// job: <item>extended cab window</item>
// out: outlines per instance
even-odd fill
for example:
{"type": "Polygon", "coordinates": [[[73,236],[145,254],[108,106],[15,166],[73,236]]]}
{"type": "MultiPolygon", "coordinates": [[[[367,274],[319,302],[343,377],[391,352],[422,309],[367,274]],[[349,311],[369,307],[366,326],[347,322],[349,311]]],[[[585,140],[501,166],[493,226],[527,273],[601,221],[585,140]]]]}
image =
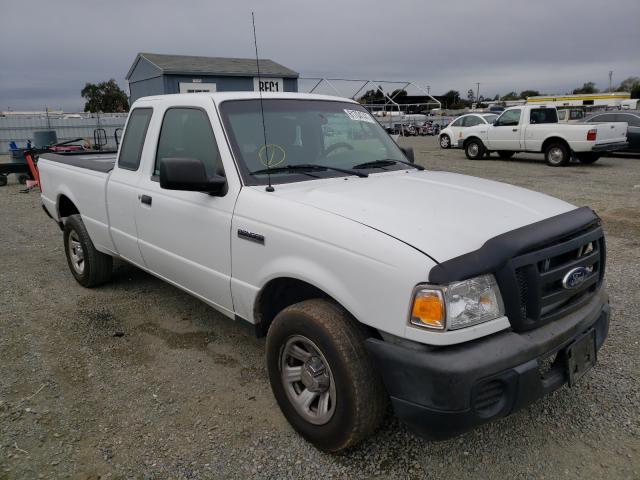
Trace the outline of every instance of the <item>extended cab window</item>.
{"type": "Polygon", "coordinates": [[[541,124],[558,123],[558,118],[556,109],[552,108],[541,108],[537,109],[532,109],[530,112],[530,124],[541,124]]]}
{"type": "Polygon", "coordinates": [[[508,110],[503,113],[498,119],[495,124],[495,126],[516,126],[519,124],[521,112],[521,109],[516,109],[512,110],[508,110]]]}
{"type": "Polygon", "coordinates": [[[121,146],[118,161],[118,167],[134,171],[138,169],[140,162],[142,150],[152,112],[152,108],[136,108],[130,113],[124,137],[121,146]]]}
{"type": "Polygon", "coordinates": [[[168,109],[165,114],[161,128],[155,162],[154,176],[159,176],[159,161],[163,158],[194,158],[203,162],[207,175],[211,176],[215,174],[223,175],[222,168],[219,157],[219,152],[212,128],[205,112],[197,108],[180,107],[168,109]]]}

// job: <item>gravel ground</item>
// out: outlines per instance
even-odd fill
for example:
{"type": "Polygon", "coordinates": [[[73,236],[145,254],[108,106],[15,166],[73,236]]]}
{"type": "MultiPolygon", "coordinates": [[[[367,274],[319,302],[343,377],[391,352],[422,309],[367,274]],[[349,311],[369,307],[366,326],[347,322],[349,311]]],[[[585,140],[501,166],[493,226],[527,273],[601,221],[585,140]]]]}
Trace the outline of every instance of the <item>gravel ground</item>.
{"type": "Polygon", "coordinates": [[[540,156],[520,154],[511,160],[467,161],[460,150],[440,151],[432,137],[403,140],[415,148],[418,162],[432,169],[459,172],[503,181],[548,193],[579,205],[590,205],[602,216],[608,237],[608,286],[614,311],[608,340],[599,355],[599,364],[573,389],[565,387],[516,414],[449,441],[430,442],[417,438],[391,417],[372,439],[344,455],[332,456],[315,451],[289,428],[271,394],[264,366],[264,340],[255,340],[250,327],[227,319],[190,296],[128,265],[118,264],[113,282],[94,291],[79,287],[68,271],[57,226],[42,214],[37,193],[24,194],[12,178],[9,186],[0,188],[0,428],[0,480],[26,478],[318,478],[640,478],[640,389],[638,384],[640,327],[637,312],[640,302],[640,158],[604,158],[592,166],[547,167],[540,156]]]}

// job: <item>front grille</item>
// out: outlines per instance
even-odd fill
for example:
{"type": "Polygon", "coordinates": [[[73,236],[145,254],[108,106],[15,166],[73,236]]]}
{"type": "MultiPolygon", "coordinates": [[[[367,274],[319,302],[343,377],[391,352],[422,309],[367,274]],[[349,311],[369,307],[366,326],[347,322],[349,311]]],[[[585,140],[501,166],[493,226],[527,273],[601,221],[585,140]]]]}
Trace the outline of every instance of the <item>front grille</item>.
{"type": "Polygon", "coordinates": [[[604,273],[605,259],[605,246],[603,232],[599,225],[560,239],[515,257],[495,274],[504,296],[505,309],[515,331],[522,331],[532,329],[566,315],[586,303],[601,285],[604,273]],[[574,288],[568,288],[562,284],[567,273],[581,266],[587,271],[582,282],[574,288]]]}

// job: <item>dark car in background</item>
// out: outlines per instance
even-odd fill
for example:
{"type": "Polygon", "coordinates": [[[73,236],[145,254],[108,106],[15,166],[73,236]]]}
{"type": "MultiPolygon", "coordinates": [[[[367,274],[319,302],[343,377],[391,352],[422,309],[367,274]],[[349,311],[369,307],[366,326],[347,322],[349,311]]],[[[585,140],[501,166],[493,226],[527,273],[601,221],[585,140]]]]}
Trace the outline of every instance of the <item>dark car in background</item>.
{"type": "Polygon", "coordinates": [[[582,121],[585,123],[618,122],[624,122],[628,123],[628,131],[627,136],[629,147],[624,152],[640,153],[640,110],[631,110],[629,111],[618,111],[614,112],[610,111],[595,113],[589,115],[582,121]]]}

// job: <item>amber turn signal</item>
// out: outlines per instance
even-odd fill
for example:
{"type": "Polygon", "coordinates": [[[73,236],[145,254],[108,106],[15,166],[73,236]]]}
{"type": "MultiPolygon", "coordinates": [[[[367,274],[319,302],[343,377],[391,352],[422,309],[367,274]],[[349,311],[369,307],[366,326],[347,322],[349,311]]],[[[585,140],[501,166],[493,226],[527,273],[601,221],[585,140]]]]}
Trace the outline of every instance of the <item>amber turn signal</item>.
{"type": "Polygon", "coordinates": [[[438,290],[430,290],[424,289],[416,292],[414,299],[410,322],[417,326],[438,329],[444,329],[445,323],[445,316],[444,299],[442,293],[438,290]]]}

